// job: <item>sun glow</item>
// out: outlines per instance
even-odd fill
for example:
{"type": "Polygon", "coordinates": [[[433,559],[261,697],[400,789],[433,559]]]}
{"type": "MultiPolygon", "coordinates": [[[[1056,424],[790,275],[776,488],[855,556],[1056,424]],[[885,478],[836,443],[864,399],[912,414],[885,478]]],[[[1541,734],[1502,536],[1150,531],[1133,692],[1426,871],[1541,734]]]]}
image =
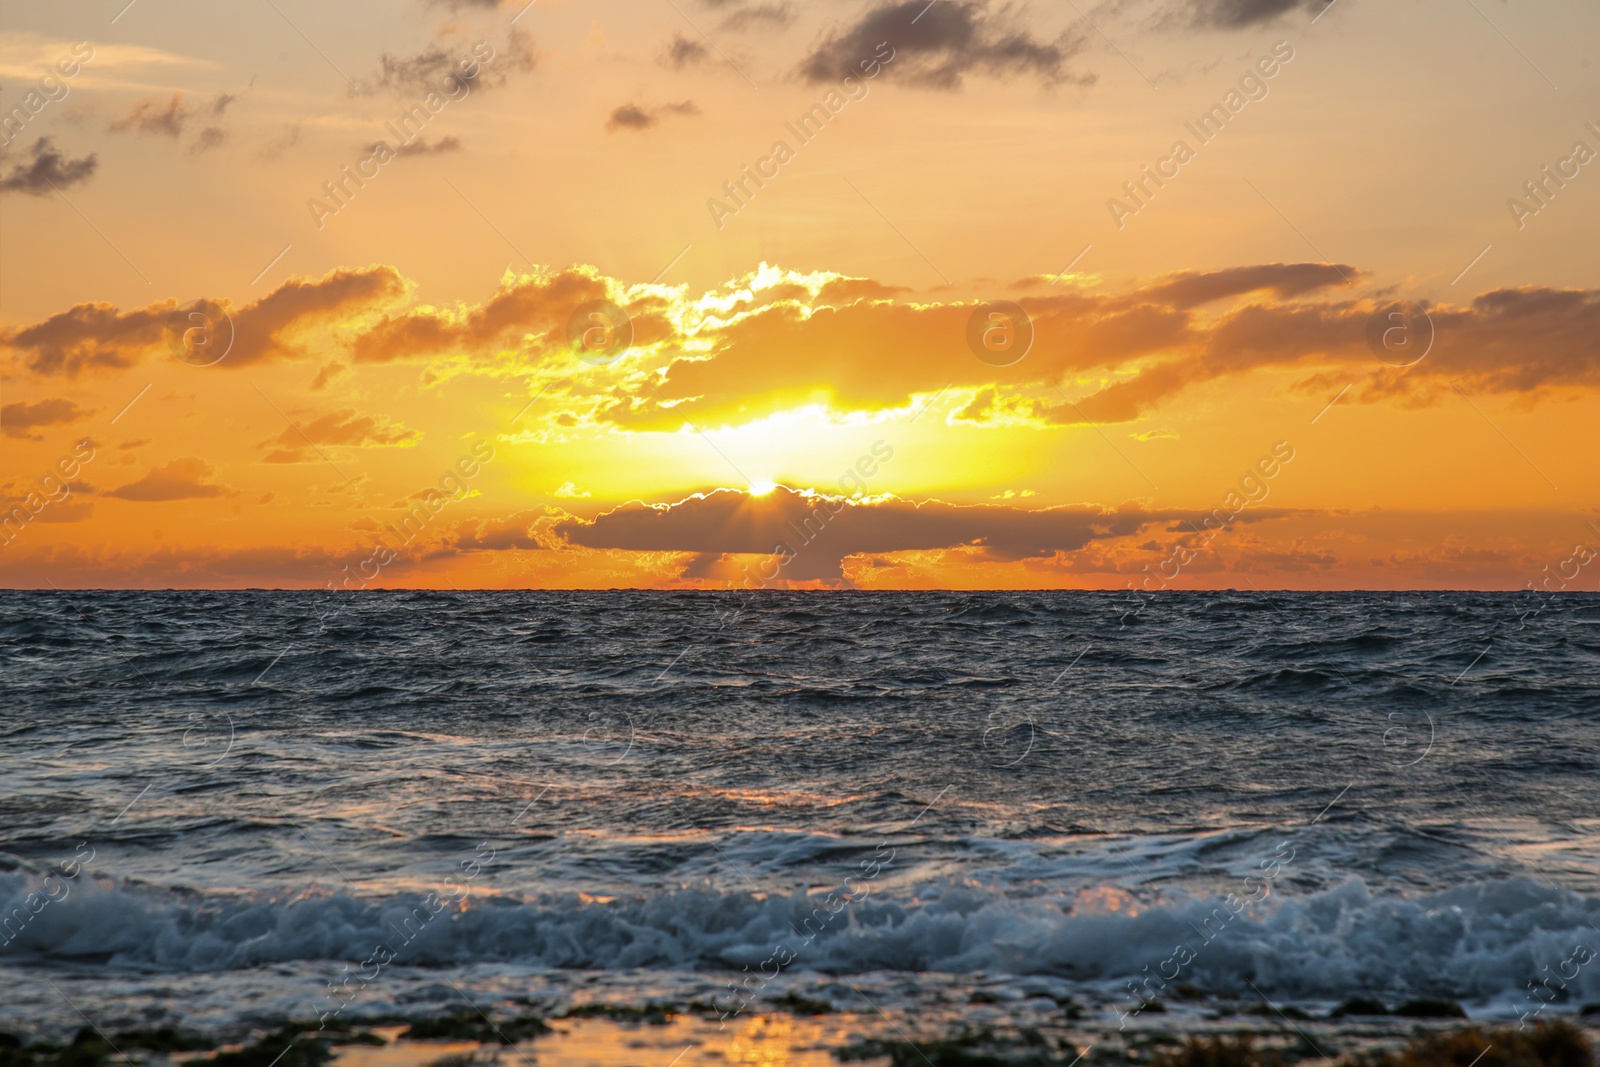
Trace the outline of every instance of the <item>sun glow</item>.
{"type": "Polygon", "coordinates": [[[768,480],[757,480],[750,483],[749,490],[750,495],[759,497],[768,495],[774,491],[778,486],[775,482],[768,480]]]}

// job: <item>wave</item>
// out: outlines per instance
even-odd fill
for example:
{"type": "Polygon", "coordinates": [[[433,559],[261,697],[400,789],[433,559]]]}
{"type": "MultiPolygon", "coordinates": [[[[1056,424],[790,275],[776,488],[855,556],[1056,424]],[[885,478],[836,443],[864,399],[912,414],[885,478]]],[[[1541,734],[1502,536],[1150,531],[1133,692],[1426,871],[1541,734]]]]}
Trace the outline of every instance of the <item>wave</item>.
{"type": "MultiPolygon", "coordinates": [[[[1298,897],[1276,894],[1237,911],[1222,899],[1176,893],[1148,906],[1111,887],[1064,896],[1020,898],[963,884],[931,883],[889,891],[864,880],[830,894],[757,895],[690,888],[610,899],[578,893],[524,896],[475,892],[450,900],[417,893],[260,895],[202,892],[78,876],[59,900],[39,905],[43,870],[23,863],[0,875],[6,929],[0,960],[45,960],[139,971],[217,972],[299,960],[363,961],[378,958],[417,968],[503,963],[542,968],[716,970],[770,974],[778,966],[836,975],[889,971],[1035,975],[1113,983],[1156,976],[1219,994],[1245,993],[1251,986],[1286,997],[1335,998],[1358,994],[1492,998],[1515,994],[1586,946],[1591,960],[1600,948],[1600,899],[1521,878],[1484,881],[1410,898],[1380,895],[1359,879],[1298,897]]],[[[1570,995],[1600,1000],[1600,967],[1589,967],[1567,983],[1570,995]]]]}

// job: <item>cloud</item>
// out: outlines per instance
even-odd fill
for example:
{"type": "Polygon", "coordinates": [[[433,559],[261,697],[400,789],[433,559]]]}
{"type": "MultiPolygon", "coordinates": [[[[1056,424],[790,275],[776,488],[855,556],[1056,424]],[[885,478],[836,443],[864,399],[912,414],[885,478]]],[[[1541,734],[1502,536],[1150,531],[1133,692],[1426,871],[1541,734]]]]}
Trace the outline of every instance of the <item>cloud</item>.
{"type": "Polygon", "coordinates": [[[176,301],[168,301],[124,314],[109,304],[80,304],[65,312],[60,312],[37,324],[11,332],[5,339],[7,346],[22,357],[29,370],[41,375],[75,375],[86,368],[119,369],[131,366],[159,341],[167,314],[176,307],[176,301]]]}
{"type": "Polygon", "coordinates": [[[191,152],[198,154],[220,147],[226,142],[226,131],[216,126],[208,126],[203,129],[190,147],[191,152]]]}
{"type": "Polygon", "coordinates": [[[462,149],[462,143],[458,137],[452,136],[446,136],[432,143],[420,138],[414,141],[400,145],[395,151],[397,156],[426,155],[434,155],[458,152],[462,149]]]}
{"type": "Polygon", "coordinates": [[[263,145],[259,158],[270,160],[278,158],[286,153],[298,144],[301,137],[301,121],[297,121],[292,124],[284,123],[280,134],[263,145]]]}
{"type": "Polygon", "coordinates": [[[636,402],[616,403],[603,416],[634,428],[679,426],[685,417],[718,425],[740,423],[805,403],[824,403],[836,410],[853,411],[909,406],[918,393],[933,394],[946,387],[978,389],[990,385],[1058,384],[1075,372],[1113,367],[1193,344],[1196,333],[1190,316],[1181,310],[1133,299],[1069,293],[1023,300],[1037,338],[1024,361],[1001,371],[977,359],[966,342],[970,319],[983,312],[975,303],[899,303],[867,298],[825,304],[808,293],[762,305],[704,329],[694,350],[685,350],[667,366],[658,384],[636,402]]]}
{"type": "MultiPolygon", "coordinates": [[[[571,518],[555,523],[553,530],[574,544],[588,548],[715,555],[748,554],[791,558],[781,567],[782,580],[840,580],[843,560],[849,556],[964,548],[979,559],[1013,561],[1074,552],[1097,540],[1128,536],[1154,523],[1204,522],[1204,513],[1082,506],[1024,509],[1008,505],[955,505],[933,500],[917,502],[895,498],[848,498],[780,487],[761,497],[728,488],[698,493],[671,504],[630,503],[589,520],[571,518]]],[[[1236,523],[1283,516],[1283,511],[1260,509],[1243,513],[1236,523]]]]}
{"type": "Polygon", "coordinates": [[[348,365],[336,360],[328,363],[321,368],[311,384],[311,390],[316,391],[324,390],[331,381],[348,369],[348,365]]]}
{"type": "MultiPolygon", "coordinates": [[[[398,301],[410,287],[392,267],[376,266],[333,270],[320,279],[292,278],[259,300],[230,312],[234,338],[227,354],[216,367],[239,367],[270,359],[316,356],[327,339],[327,328],[356,321],[366,313],[398,301]]],[[[87,369],[123,369],[165,349],[167,321],[178,305],[171,299],[126,312],[104,303],[81,304],[0,338],[6,346],[21,355],[29,369],[40,375],[75,375],[87,369]]]]}
{"type": "MultiPolygon", "coordinates": [[[[1431,402],[1458,380],[1480,391],[1522,393],[1561,388],[1591,389],[1600,386],[1600,350],[1592,340],[1600,334],[1600,291],[1526,287],[1482,293],[1465,307],[1439,306],[1425,310],[1435,332],[1434,350],[1451,354],[1448,362],[1425,358],[1400,376],[1381,364],[1367,345],[1367,328],[1372,321],[1388,322],[1391,313],[1403,312],[1425,330],[1417,309],[1396,302],[1352,301],[1333,303],[1252,303],[1212,321],[1187,354],[1140,369],[1136,376],[1081,401],[1082,415],[1094,421],[1119,421],[1133,417],[1192,384],[1269,368],[1352,363],[1370,374],[1364,400],[1409,395],[1414,402],[1431,402]]],[[[1078,421],[1081,416],[1057,412],[1060,421],[1078,421]]]]}
{"type": "MultiPolygon", "coordinates": [[[[93,502],[66,500],[55,504],[35,516],[35,520],[44,523],[73,523],[84,522],[92,519],[94,512],[93,502]]],[[[75,487],[75,491],[82,492],[82,485],[75,487]]]]}
{"type": "Polygon", "coordinates": [[[732,12],[722,19],[719,25],[720,29],[731,32],[743,32],[755,29],[775,30],[788,26],[795,18],[792,8],[787,3],[768,3],[744,7],[732,12]]]}
{"type": "Polygon", "coordinates": [[[663,62],[679,70],[707,62],[711,57],[710,51],[703,43],[688,38],[680,34],[676,34],[664,51],[663,62]]]}
{"type": "MultiPolygon", "coordinates": [[[[197,111],[189,106],[181,92],[175,92],[169,97],[152,97],[136,102],[124,116],[109,125],[111,132],[134,132],[145,135],[166,136],[175,140],[181,136],[190,120],[206,114],[218,120],[238,98],[235,94],[218,93],[207,106],[197,111]]],[[[224,128],[213,123],[205,127],[190,146],[190,152],[200,153],[220,146],[227,139],[224,128]]]]}
{"type": "Polygon", "coordinates": [[[1190,308],[1230,297],[1257,292],[1268,292],[1285,299],[1324,289],[1352,284],[1364,274],[1348,264],[1304,263],[1292,264],[1276,263],[1203,272],[1191,271],[1170,275],[1143,289],[1141,295],[1146,299],[1164,302],[1176,307],[1190,308]]]}
{"type": "MultiPolygon", "coordinates": [[[[1400,303],[1351,265],[1271,263],[1180,273],[1106,290],[1067,285],[1015,295],[1035,334],[1025,358],[1005,368],[983,362],[969,346],[969,329],[989,311],[980,300],[937,301],[882,282],[822,272],[803,274],[765,265],[709,291],[617,281],[588,266],[505,278],[484,300],[442,306],[413,303],[413,286],[389,266],[338,269],[320,279],[295,278],[242,309],[219,301],[234,325],[233,347],[217,367],[246,366],[269,360],[315,360],[321,387],[343,365],[435,361],[434,374],[527,375],[559,370],[560,425],[600,423],[635,431],[677,431],[687,419],[702,427],[733,426],[810,404],[838,414],[917,408],[944,394],[947,419],[985,425],[1036,425],[1122,422],[1145,416],[1192,386],[1268,370],[1300,374],[1299,388],[1322,390],[1325,375],[1360,383],[1351,399],[1418,406],[1453,397],[1452,382],[1469,391],[1515,394],[1600,388],[1600,290],[1529,287],[1486,292],[1466,302],[1420,308],[1400,303]],[[632,346],[622,361],[601,373],[579,361],[569,342],[569,325],[595,301],[613,302],[631,318],[632,346]],[[1400,375],[1369,348],[1369,327],[1399,309],[1437,331],[1433,354],[1400,375]]],[[[128,367],[151,357],[171,358],[166,331],[177,305],[169,299],[127,312],[107,304],[83,304],[0,335],[0,341],[27,370],[49,377],[128,367]]]]}
{"type": "Polygon", "coordinates": [[[199,458],[191,457],[177,459],[153,469],[136,481],[105,493],[105,496],[139,502],[163,502],[216,497],[233,494],[235,490],[210,482],[214,472],[210,464],[199,458]]]}
{"type": "Polygon", "coordinates": [[[0,181],[0,192],[20,192],[31,195],[46,196],[56,190],[63,190],[85,182],[94,174],[98,166],[97,154],[92,153],[79,159],[73,160],[53,148],[51,138],[45,137],[37,140],[30,150],[32,163],[17,163],[0,181]]]}
{"type": "Polygon", "coordinates": [[[497,48],[486,62],[476,51],[454,41],[437,40],[419,52],[403,56],[385,52],[379,56],[379,74],[350,86],[350,95],[370,95],[385,93],[404,96],[437,94],[454,99],[459,98],[464,86],[467,92],[505,85],[512,73],[531,71],[537,66],[538,56],[531,37],[521,30],[513,28],[502,48],[497,48]]]}
{"type": "Polygon", "coordinates": [[[1196,27],[1220,29],[1238,29],[1273,22],[1295,11],[1318,12],[1332,5],[1337,0],[1199,0],[1195,2],[1190,1],[1172,10],[1196,27]]]}
{"type": "MultiPolygon", "coordinates": [[[[434,142],[429,142],[424,138],[402,143],[399,147],[390,149],[396,157],[436,155],[454,153],[462,150],[462,142],[456,136],[446,136],[434,142]]],[[[379,142],[368,146],[367,152],[379,150],[380,145],[387,147],[386,143],[379,142]]]]}
{"type": "Polygon", "coordinates": [[[89,414],[72,401],[62,398],[52,398],[34,402],[20,401],[0,406],[0,429],[6,436],[36,441],[43,440],[43,435],[31,432],[38,428],[69,423],[89,414]]]}
{"type": "Polygon", "coordinates": [[[930,5],[926,0],[880,3],[852,25],[826,38],[801,62],[800,75],[811,84],[836,83],[847,77],[860,77],[863,62],[882,61],[887,74],[927,88],[949,91],[961,89],[966,76],[980,74],[1002,78],[1025,75],[1047,84],[1093,82],[1093,76],[1070,73],[1067,64],[1083,47],[1083,39],[1065,34],[1053,41],[1041,41],[1017,22],[1008,9],[991,10],[985,0],[944,0],[930,5]]]}
{"type": "Polygon", "coordinates": [[[352,349],[357,362],[390,362],[456,354],[473,359],[488,357],[509,349],[536,356],[539,350],[565,348],[567,322],[583,305],[598,300],[613,300],[631,316],[636,345],[659,343],[676,335],[666,297],[650,291],[632,293],[589,268],[570,268],[553,274],[509,279],[483,304],[453,310],[424,308],[382,318],[359,336],[352,349]]]}
{"type": "Polygon", "coordinates": [[[270,450],[263,460],[269,463],[289,463],[308,462],[322,458],[316,446],[380,447],[387,446],[406,447],[416,444],[422,437],[421,432],[371,416],[358,415],[354,409],[344,409],[323,415],[304,425],[289,426],[281,434],[260,443],[259,447],[270,450]]]}
{"type": "Polygon", "coordinates": [[[698,115],[701,111],[691,99],[647,109],[633,104],[622,105],[612,111],[605,125],[607,131],[627,130],[640,131],[657,126],[665,115],[698,115]]]}
{"type": "Polygon", "coordinates": [[[351,88],[352,95],[368,95],[383,92],[426,94],[440,92],[456,93],[460,84],[471,84],[463,74],[457,72],[456,63],[461,57],[437,44],[408,56],[399,56],[385,52],[380,57],[381,72],[375,77],[351,88]]]}
{"type": "Polygon", "coordinates": [[[109,129],[114,132],[125,132],[132,131],[144,134],[169,136],[175,138],[181,135],[184,123],[190,115],[179,92],[164,101],[159,97],[146,99],[135,103],[127,114],[110,124],[109,129]]]}
{"type": "Polygon", "coordinates": [[[999,369],[977,360],[967,345],[968,322],[983,309],[972,303],[901,302],[867,297],[832,300],[787,282],[746,280],[757,298],[686,327],[689,333],[651,386],[614,397],[595,416],[632,429],[671,429],[689,419],[703,425],[736,425],[804,404],[822,404],[838,412],[905,408],[948,387],[966,404],[961,417],[1079,424],[1133,420],[1191,385],[1268,368],[1343,368],[1372,375],[1367,393],[1375,400],[1410,388],[1409,402],[1431,402],[1451,376],[1496,393],[1600,385],[1600,353],[1590,340],[1600,328],[1600,290],[1508,289],[1480,296],[1467,307],[1436,307],[1431,312],[1440,351],[1450,351],[1451,361],[1425,360],[1399,378],[1367,346],[1367,325],[1400,306],[1391,300],[1322,294],[1331,288],[1352,289],[1362,272],[1320,264],[1271,264],[1168,276],[1128,290],[1106,293],[1067,289],[1019,298],[1036,338],[1025,360],[999,369]],[[1109,382],[1083,395],[1082,380],[1109,382]],[[1058,388],[1079,396],[1064,403],[1058,388]]]}
{"type": "Polygon", "coordinates": [[[533,529],[548,517],[543,510],[527,510],[499,520],[481,520],[462,523],[454,539],[449,545],[458,551],[544,550],[550,547],[534,536],[533,529]]]}

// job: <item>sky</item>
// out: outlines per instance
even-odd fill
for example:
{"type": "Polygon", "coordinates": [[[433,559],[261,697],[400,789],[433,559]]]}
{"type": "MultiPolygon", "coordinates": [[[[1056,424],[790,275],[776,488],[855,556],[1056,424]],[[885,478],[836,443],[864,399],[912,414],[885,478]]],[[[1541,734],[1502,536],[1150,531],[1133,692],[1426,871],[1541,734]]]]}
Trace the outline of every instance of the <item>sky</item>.
{"type": "Polygon", "coordinates": [[[31,588],[927,588],[1596,590],[1600,551],[1600,8],[1586,0],[1143,0],[838,2],[834,0],[393,0],[379,1],[3,0],[0,35],[0,585],[31,588]]]}

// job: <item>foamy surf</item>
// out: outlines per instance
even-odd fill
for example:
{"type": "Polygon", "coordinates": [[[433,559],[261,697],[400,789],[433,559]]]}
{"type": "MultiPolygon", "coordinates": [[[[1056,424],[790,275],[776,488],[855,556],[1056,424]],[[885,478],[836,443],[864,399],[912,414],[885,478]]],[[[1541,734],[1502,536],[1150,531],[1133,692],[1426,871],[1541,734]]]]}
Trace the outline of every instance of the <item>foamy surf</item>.
{"type": "MultiPolygon", "coordinates": [[[[690,888],[598,899],[575,893],[404,892],[378,895],[315,891],[281,894],[201,892],[96,877],[87,871],[72,879],[20,862],[0,878],[10,962],[67,966],[85,971],[228,972],[294,962],[352,965],[369,978],[392,965],[448,970],[487,964],[540,970],[732,972],[737,986],[756,974],[763,986],[785,971],[840,976],[886,971],[1047,976],[1107,987],[1126,981],[1153,993],[1180,983],[1223,995],[1259,990],[1286,998],[1443,996],[1484,1001],[1509,999],[1580,945],[1600,946],[1600,899],[1518,876],[1412,895],[1380,893],[1358,879],[1304,895],[1276,892],[1265,877],[1220,897],[1167,890],[1148,903],[1115,886],[1015,895],[977,885],[945,882],[883,888],[864,876],[824,891],[763,894],[690,888]]],[[[1600,1001],[1600,968],[1583,968],[1568,981],[1569,996],[1600,1001]]]]}

